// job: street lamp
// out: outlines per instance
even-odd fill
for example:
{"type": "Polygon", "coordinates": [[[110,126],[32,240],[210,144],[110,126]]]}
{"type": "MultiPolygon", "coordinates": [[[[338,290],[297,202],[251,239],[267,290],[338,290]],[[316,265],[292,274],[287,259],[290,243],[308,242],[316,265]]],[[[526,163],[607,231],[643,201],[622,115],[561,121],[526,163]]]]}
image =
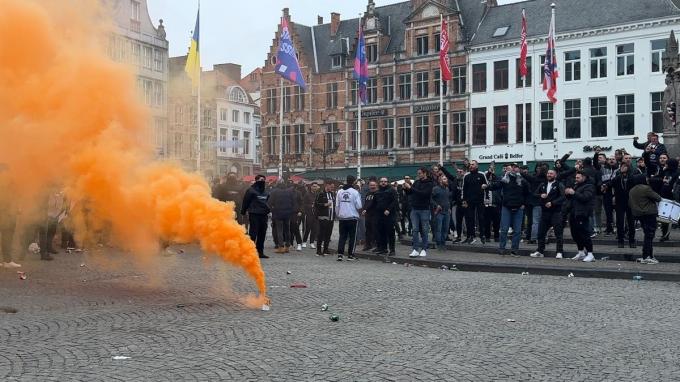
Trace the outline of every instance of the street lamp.
{"type": "MultiPolygon", "coordinates": [[[[324,144],[322,149],[315,148],[311,148],[312,144],[314,140],[315,134],[310,128],[307,132],[307,138],[310,143],[310,159],[311,157],[311,153],[312,149],[315,153],[322,155],[323,165],[323,175],[326,179],[326,170],[327,156],[336,152],[337,148],[335,144],[341,137],[341,133],[337,130],[329,131],[330,126],[326,124],[326,132],[323,133],[323,140],[324,144]],[[331,142],[327,142],[329,137],[331,137],[331,142]]],[[[311,159],[310,162],[311,165],[311,159]]]]}

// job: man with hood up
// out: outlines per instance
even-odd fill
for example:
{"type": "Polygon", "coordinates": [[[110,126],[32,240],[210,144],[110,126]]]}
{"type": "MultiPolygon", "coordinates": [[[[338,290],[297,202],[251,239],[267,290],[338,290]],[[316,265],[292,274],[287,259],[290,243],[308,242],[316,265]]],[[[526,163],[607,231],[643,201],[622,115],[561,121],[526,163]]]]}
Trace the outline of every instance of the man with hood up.
{"type": "Polygon", "coordinates": [[[259,258],[269,258],[264,253],[264,242],[266,237],[268,217],[270,210],[267,204],[269,198],[269,194],[265,188],[265,176],[261,175],[256,175],[254,184],[246,190],[243,200],[241,210],[241,215],[245,216],[247,212],[249,220],[249,235],[252,241],[255,242],[259,258]]]}

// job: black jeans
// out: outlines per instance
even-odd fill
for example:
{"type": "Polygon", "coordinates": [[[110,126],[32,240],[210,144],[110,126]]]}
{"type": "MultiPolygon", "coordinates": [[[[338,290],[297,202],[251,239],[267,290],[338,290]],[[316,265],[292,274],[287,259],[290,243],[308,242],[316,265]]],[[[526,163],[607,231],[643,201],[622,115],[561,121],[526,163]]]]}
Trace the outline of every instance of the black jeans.
{"type": "Polygon", "coordinates": [[[369,215],[368,212],[365,216],[365,248],[372,248],[377,246],[377,239],[378,235],[377,230],[377,217],[373,214],[369,215]]]}
{"type": "Polygon", "coordinates": [[[484,209],[484,215],[483,236],[490,239],[492,237],[497,240],[499,237],[500,224],[501,208],[493,206],[485,206],[484,209]]]}
{"type": "Polygon", "coordinates": [[[528,240],[526,241],[531,240],[531,236],[533,221],[533,208],[540,208],[539,206],[535,206],[527,205],[524,210],[526,220],[526,224],[524,227],[524,237],[528,240]]]}
{"type": "Polygon", "coordinates": [[[577,247],[579,251],[585,250],[589,253],[593,252],[593,247],[592,240],[588,231],[588,228],[590,216],[578,216],[570,215],[570,226],[571,232],[573,239],[576,243],[577,247]]]}
{"type": "Polygon", "coordinates": [[[258,254],[263,255],[264,246],[264,242],[266,237],[268,217],[267,215],[255,214],[248,214],[249,222],[249,235],[252,241],[255,242],[258,254]]]}
{"type": "Polygon", "coordinates": [[[545,249],[547,233],[550,227],[553,227],[556,239],[556,252],[561,253],[563,252],[563,226],[561,209],[551,210],[543,209],[539,225],[538,238],[538,252],[543,253],[545,249]]]}
{"type": "Polygon", "coordinates": [[[410,216],[411,208],[407,208],[403,210],[402,209],[400,222],[401,228],[401,233],[404,234],[409,234],[409,236],[412,232],[412,224],[410,216]],[[408,229],[406,229],[406,221],[408,221],[408,229]]]}
{"type": "Polygon", "coordinates": [[[627,236],[630,244],[635,242],[635,221],[631,211],[627,204],[621,204],[617,203],[615,207],[616,215],[617,234],[617,238],[619,243],[624,243],[624,235],[627,229],[627,236]]]}
{"type": "Polygon", "coordinates": [[[479,228],[480,237],[484,238],[484,232],[481,230],[484,225],[484,206],[482,202],[477,203],[468,203],[468,207],[466,209],[466,217],[467,237],[470,238],[475,238],[475,217],[479,228]]]}
{"type": "Polygon", "coordinates": [[[377,238],[376,236],[377,248],[380,250],[387,250],[388,246],[391,253],[395,251],[394,219],[391,215],[386,217],[383,213],[377,217],[376,228],[377,226],[377,238]]]}
{"type": "Polygon", "coordinates": [[[52,243],[56,234],[57,226],[57,220],[50,217],[47,221],[39,226],[40,248],[40,252],[42,256],[48,255],[50,251],[54,251],[52,243]]]}
{"type": "Polygon", "coordinates": [[[8,263],[13,261],[12,254],[12,247],[13,241],[16,225],[16,220],[8,217],[5,217],[11,221],[6,222],[0,231],[0,249],[3,255],[3,261],[8,263]]]}
{"type": "Polygon", "coordinates": [[[304,222],[304,230],[303,241],[311,243],[316,242],[319,230],[319,226],[317,223],[318,221],[311,208],[305,209],[304,222]]]}
{"type": "Polygon", "coordinates": [[[343,255],[345,251],[345,244],[348,243],[347,252],[348,256],[354,256],[357,225],[358,221],[356,220],[339,220],[339,234],[338,251],[338,255],[343,255]]]}
{"type": "Polygon", "coordinates": [[[316,251],[318,255],[328,252],[328,248],[333,228],[333,220],[325,219],[318,219],[317,221],[319,225],[319,230],[317,238],[317,247],[316,251]]]}
{"type": "Polygon", "coordinates": [[[275,222],[278,245],[280,247],[288,247],[292,245],[291,235],[290,222],[292,218],[287,218],[283,219],[276,219],[275,222]]]}
{"type": "Polygon", "coordinates": [[[644,235],[643,249],[642,253],[644,258],[653,257],[653,241],[655,234],[657,222],[656,220],[657,216],[655,215],[644,215],[637,218],[640,222],[644,235]]]}
{"type": "Polygon", "coordinates": [[[300,225],[303,218],[296,213],[291,216],[290,221],[290,244],[293,245],[293,239],[295,239],[298,244],[302,244],[303,240],[302,241],[302,236],[300,230],[300,225]]]}
{"type": "Polygon", "coordinates": [[[610,192],[603,195],[603,207],[605,212],[606,222],[606,232],[609,233],[613,232],[613,213],[614,209],[613,202],[613,196],[610,192]]]}
{"type": "Polygon", "coordinates": [[[466,215],[466,210],[468,210],[460,205],[459,204],[456,208],[455,217],[455,225],[458,238],[461,238],[462,234],[463,226],[463,222],[466,215]]]}

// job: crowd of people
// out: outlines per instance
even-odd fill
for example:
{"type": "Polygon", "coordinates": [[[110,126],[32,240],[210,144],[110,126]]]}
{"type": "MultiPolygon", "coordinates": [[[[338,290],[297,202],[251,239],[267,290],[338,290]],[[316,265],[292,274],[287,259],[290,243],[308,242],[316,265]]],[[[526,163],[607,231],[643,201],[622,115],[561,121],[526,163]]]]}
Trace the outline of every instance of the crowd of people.
{"type": "Polygon", "coordinates": [[[500,254],[518,256],[520,241],[536,246],[530,257],[543,258],[548,240],[554,238],[556,258],[564,258],[564,228],[568,226],[578,251],[571,259],[589,262],[596,260],[592,239],[599,235],[615,237],[619,248],[636,248],[635,230],[640,228],[644,235],[641,263],[657,264],[652,245],[657,229],[661,229],[660,241],[670,240],[671,223],[657,223],[658,205],[662,199],[680,201],[678,158],[670,158],[655,133],[649,133],[645,144],[634,140],[634,147],[641,149],[638,160],[621,148],[609,157],[597,147],[593,157],[578,159],[570,166],[571,151],[551,164],[539,162],[531,172],[527,166],[511,163],[499,168],[492,162],[484,173],[476,161],[465,160],[449,169],[440,164],[418,169],[414,181],[409,175],[397,183],[385,177],[359,180],[349,175],[343,185],[330,179],[311,183],[283,181],[267,185],[264,176],[258,176],[243,198],[239,211],[249,225],[249,231],[261,257],[265,259],[264,244],[270,213],[276,253],[287,253],[293,248],[299,251],[310,245],[320,257],[330,254],[328,248],[335,221],[339,221],[338,260],[353,260],[357,243],[364,250],[394,257],[396,237],[412,236],[411,257],[426,257],[432,240],[436,249],[445,251],[447,242],[467,244],[497,242],[500,254]]]}

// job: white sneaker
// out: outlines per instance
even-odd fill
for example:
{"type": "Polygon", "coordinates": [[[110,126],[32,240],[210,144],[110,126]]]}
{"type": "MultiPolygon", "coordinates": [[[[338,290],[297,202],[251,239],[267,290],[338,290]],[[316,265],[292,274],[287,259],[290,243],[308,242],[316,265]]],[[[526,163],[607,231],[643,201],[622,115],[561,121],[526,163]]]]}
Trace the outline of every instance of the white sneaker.
{"type": "Polygon", "coordinates": [[[12,261],[8,263],[2,263],[3,267],[8,268],[20,268],[21,266],[21,265],[16,263],[12,261]]]}
{"type": "Polygon", "coordinates": [[[417,257],[419,256],[419,252],[418,251],[414,249],[409,256],[410,257],[412,258],[417,257]]]}
{"type": "Polygon", "coordinates": [[[659,264],[659,261],[656,259],[652,257],[648,257],[644,260],[644,264],[659,264]]]}
{"type": "Polygon", "coordinates": [[[588,253],[586,257],[581,261],[586,262],[593,262],[595,259],[594,255],[592,253],[588,253]]]}
{"type": "Polygon", "coordinates": [[[563,259],[563,254],[559,252],[557,252],[555,258],[558,259],[563,259]]]}
{"type": "Polygon", "coordinates": [[[314,243],[310,243],[310,248],[315,249],[316,249],[316,244],[314,243]]]}
{"type": "Polygon", "coordinates": [[[426,251],[424,249],[422,250],[421,250],[418,256],[421,257],[426,257],[427,255],[426,251]]]}
{"type": "Polygon", "coordinates": [[[453,238],[456,239],[458,238],[458,236],[457,232],[453,232],[453,238]]]}
{"type": "Polygon", "coordinates": [[[303,250],[302,249],[302,248],[301,244],[297,244],[296,250],[299,251],[303,250]]]}
{"type": "Polygon", "coordinates": [[[572,257],[572,260],[583,260],[586,256],[586,254],[582,252],[578,252],[576,256],[572,257]]]}
{"type": "Polygon", "coordinates": [[[305,242],[303,243],[302,244],[302,248],[307,248],[307,243],[305,242]]]}
{"type": "Polygon", "coordinates": [[[537,251],[535,252],[530,254],[530,257],[535,258],[543,258],[544,256],[545,255],[537,251]]]}

